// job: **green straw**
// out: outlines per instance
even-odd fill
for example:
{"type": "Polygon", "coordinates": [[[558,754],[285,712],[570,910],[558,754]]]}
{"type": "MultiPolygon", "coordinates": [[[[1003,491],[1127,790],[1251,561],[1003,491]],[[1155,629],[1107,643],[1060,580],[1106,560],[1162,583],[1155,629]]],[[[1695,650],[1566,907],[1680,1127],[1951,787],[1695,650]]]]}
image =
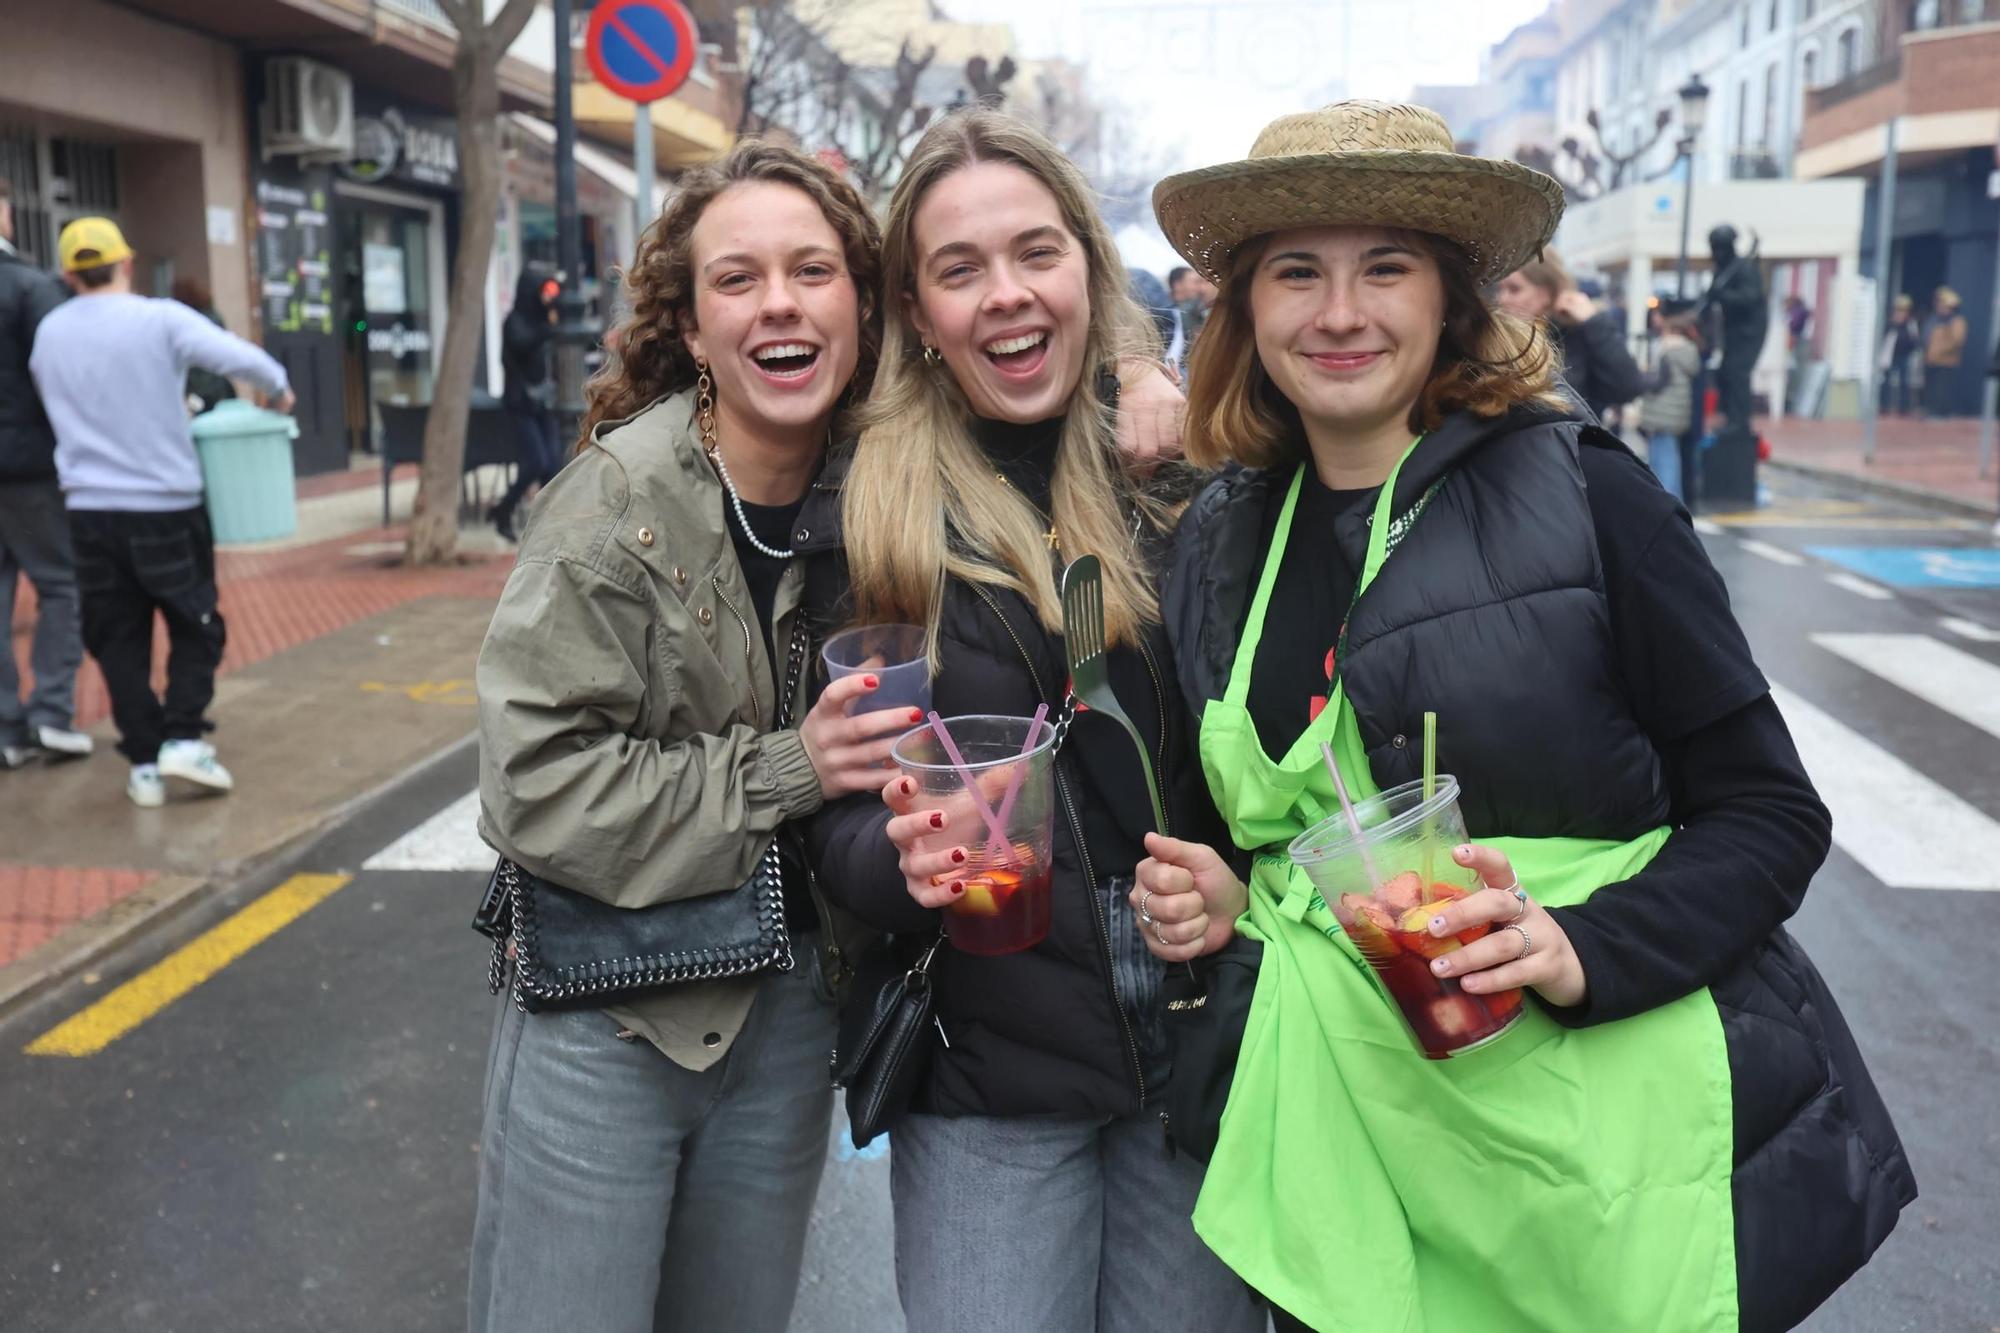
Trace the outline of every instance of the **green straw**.
{"type": "MultiPolygon", "coordinates": [[[[1437,715],[1431,710],[1423,714],[1424,723],[1422,789],[1424,800],[1427,806],[1435,795],[1437,762],[1436,747],[1437,715]]],[[[1427,895],[1433,882],[1435,831],[1433,817],[1427,814],[1424,859],[1424,886],[1422,891],[1427,895]]]]}

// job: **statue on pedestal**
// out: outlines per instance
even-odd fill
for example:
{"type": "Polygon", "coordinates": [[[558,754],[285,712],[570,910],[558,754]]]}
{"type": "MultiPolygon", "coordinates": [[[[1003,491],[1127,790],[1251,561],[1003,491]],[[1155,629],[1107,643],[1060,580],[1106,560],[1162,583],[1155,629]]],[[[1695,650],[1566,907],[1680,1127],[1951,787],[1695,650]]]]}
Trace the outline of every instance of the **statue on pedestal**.
{"type": "Polygon", "coordinates": [[[1720,316],[1714,323],[1720,336],[1721,362],[1716,373],[1720,414],[1727,419],[1726,430],[1749,430],[1751,414],[1751,375],[1768,332],[1768,302],[1754,241],[1748,253],[1738,256],[1736,229],[1726,224],[1715,227],[1709,234],[1714,279],[1703,301],[1703,311],[1714,310],[1720,316]]]}

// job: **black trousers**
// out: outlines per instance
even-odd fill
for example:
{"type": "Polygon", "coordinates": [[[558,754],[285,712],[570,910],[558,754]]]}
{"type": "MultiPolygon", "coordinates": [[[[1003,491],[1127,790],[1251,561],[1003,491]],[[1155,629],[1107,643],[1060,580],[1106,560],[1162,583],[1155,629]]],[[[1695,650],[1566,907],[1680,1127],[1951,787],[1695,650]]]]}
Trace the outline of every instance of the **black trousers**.
{"type": "Polygon", "coordinates": [[[554,413],[546,409],[530,408],[507,412],[516,437],[518,460],[517,474],[511,486],[494,507],[495,516],[512,515],[532,485],[544,485],[554,478],[563,463],[554,413]]]}
{"type": "Polygon", "coordinates": [[[213,726],[205,718],[226,641],[225,625],[218,608],[212,529],[204,507],[168,512],[70,510],[69,519],[81,596],[83,643],[103,672],[120,738],[119,751],[134,764],[155,763],[162,741],[199,738],[213,726]],[[156,613],[165,618],[170,648],[164,699],[152,691],[152,654],[156,613]]]}

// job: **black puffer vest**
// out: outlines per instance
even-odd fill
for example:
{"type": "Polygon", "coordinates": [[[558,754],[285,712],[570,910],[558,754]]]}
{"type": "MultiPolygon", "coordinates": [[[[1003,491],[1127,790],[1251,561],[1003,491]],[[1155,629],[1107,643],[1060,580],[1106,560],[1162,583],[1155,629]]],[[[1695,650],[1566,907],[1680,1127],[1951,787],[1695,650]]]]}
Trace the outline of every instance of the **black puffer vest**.
{"type": "MultiPolygon", "coordinates": [[[[1570,836],[1627,840],[1667,821],[1670,809],[1658,751],[1637,724],[1619,680],[1596,541],[1576,449],[1623,446],[1581,418],[1522,411],[1492,422],[1457,415],[1423,440],[1399,474],[1393,511],[1401,516],[1440,477],[1446,480],[1353,611],[1341,673],[1380,787],[1420,777],[1423,711],[1451,719],[1439,766],[1461,779],[1468,832],[1475,836],[1570,836]]],[[[1802,950],[1781,928],[1737,961],[1719,960],[1710,989],[1722,1023],[1732,1079],[1734,1158],[1732,1185],[1741,1330],[1790,1329],[1860,1267],[1886,1237],[1917,1188],[1893,1124],[1828,988],[1802,950]]],[[[1262,517],[1290,481],[1290,468],[1226,473],[1198,498],[1183,521],[1163,607],[1184,689],[1196,714],[1225,692],[1243,617],[1263,564],[1262,517]]],[[[1361,533],[1332,534],[1352,552],[1361,533]]]]}

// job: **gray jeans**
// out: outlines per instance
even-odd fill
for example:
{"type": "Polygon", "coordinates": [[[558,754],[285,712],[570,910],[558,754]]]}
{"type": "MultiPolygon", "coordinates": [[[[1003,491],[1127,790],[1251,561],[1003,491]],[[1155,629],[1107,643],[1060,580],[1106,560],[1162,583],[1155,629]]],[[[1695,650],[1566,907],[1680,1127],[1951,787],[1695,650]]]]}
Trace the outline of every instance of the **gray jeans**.
{"type": "Polygon", "coordinates": [[[1168,1157],[1158,1116],[1150,1111],[1118,1120],[905,1116],[890,1134],[892,1196],[896,1223],[896,1279],[908,1326],[914,1333],[1255,1333],[1266,1329],[1265,1306],[1200,1241],[1189,1222],[1204,1168],[1188,1156],[1168,1157]]]}
{"type": "Polygon", "coordinates": [[[598,1010],[522,1014],[504,996],[488,1071],[478,1204],[471,1262],[471,1333],[537,1333],[570,1328],[600,1333],[714,1332],[783,1333],[793,1306],[809,1218],[826,1155],[831,1113],[827,1060],[835,1035],[834,1010],[822,984],[815,937],[794,941],[799,963],[791,974],[768,973],[744,1028],[726,1056],[704,1072],[687,1071],[644,1040],[619,1039],[616,1025],[598,1010]]]}
{"type": "Polygon", "coordinates": [[[20,745],[33,739],[35,727],[67,728],[72,724],[75,679],[83,654],[78,590],[65,504],[57,482],[53,480],[0,483],[0,631],[6,631],[7,651],[0,651],[0,745],[20,745]],[[23,573],[35,588],[39,605],[31,653],[34,688],[24,707],[17,664],[12,650],[11,629],[18,579],[23,573]]]}

